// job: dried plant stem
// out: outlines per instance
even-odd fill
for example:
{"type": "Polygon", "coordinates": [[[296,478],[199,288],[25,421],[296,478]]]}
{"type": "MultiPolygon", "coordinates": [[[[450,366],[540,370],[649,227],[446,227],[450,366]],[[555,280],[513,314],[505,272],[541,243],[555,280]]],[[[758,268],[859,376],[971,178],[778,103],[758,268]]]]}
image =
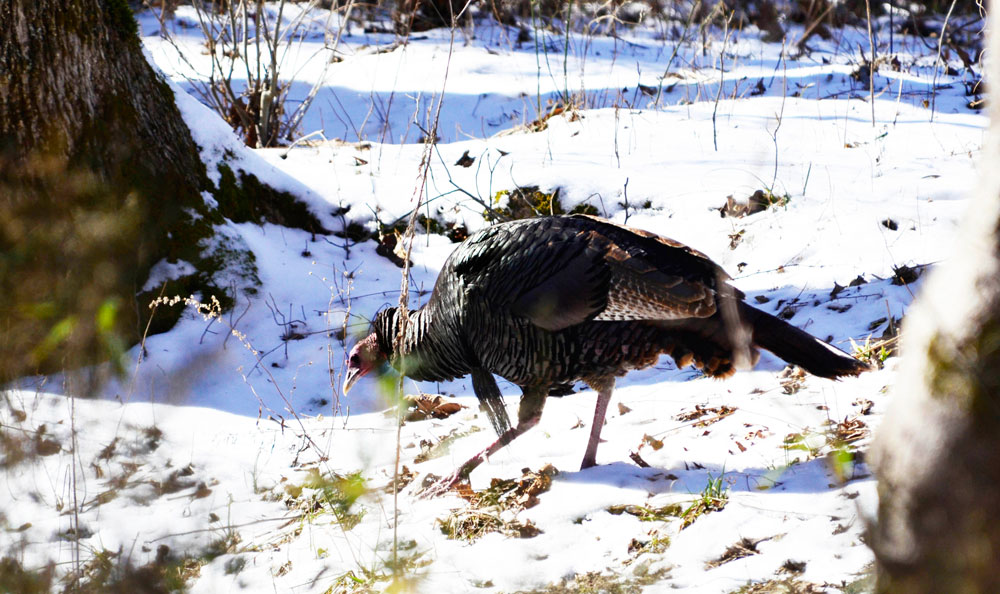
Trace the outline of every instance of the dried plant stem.
{"type": "Polygon", "coordinates": [[[934,118],[936,105],[936,91],[938,75],[938,65],[940,64],[944,39],[949,20],[955,6],[955,0],[952,0],[942,26],[941,32],[938,39],[938,50],[934,68],[934,76],[931,90],[932,94],[931,109],[931,122],[934,118]]]}
{"type": "Polygon", "coordinates": [[[680,40],[674,45],[663,74],[660,78],[656,95],[651,103],[654,105],[659,105],[663,88],[663,83],[670,71],[671,66],[679,51],[681,46],[688,41],[688,34],[696,13],[700,9],[702,0],[696,0],[690,11],[682,34],[680,40]]]}
{"type": "Polygon", "coordinates": [[[870,46],[869,84],[872,124],[874,128],[876,124],[875,115],[875,100],[874,73],[876,66],[876,48],[874,42],[873,32],[871,18],[871,13],[870,0],[865,0],[866,10],[868,35],[870,46]]]}
{"type": "Polygon", "coordinates": [[[71,460],[71,482],[73,505],[73,529],[75,537],[73,541],[72,559],[74,572],[73,585],[76,586],[82,574],[80,556],[80,533],[79,510],[77,475],[77,460],[79,453],[75,420],[75,389],[71,387],[69,392],[70,398],[70,424],[72,455],[71,460]]]}
{"type": "Polygon", "coordinates": [[[783,114],[787,97],[787,59],[785,53],[786,49],[784,39],[782,43],[781,60],[783,65],[782,100],[780,111],[777,115],[776,119],[777,121],[775,129],[772,135],[775,151],[774,170],[771,184],[769,191],[773,194],[776,183],[779,160],[779,147],[777,139],[779,130],[781,126],[783,118],[783,114]]]}
{"type": "Polygon", "coordinates": [[[724,85],[725,63],[724,63],[730,32],[729,26],[734,13],[730,13],[725,22],[725,29],[724,42],[720,54],[720,79],[718,91],[715,100],[712,116],[713,140],[714,151],[718,152],[717,139],[716,119],[719,101],[720,101],[724,85]]]}
{"type": "MultiPolygon", "coordinates": [[[[404,338],[409,320],[407,308],[409,292],[409,279],[414,232],[421,205],[425,197],[426,182],[435,145],[454,47],[456,27],[454,15],[452,21],[449,51],[445,66],[444,78],[434,113],[433,123],[425,137],[423,153],[419,168],[414,195],[416,202],[412,211],[402,240],[406,245],[398,306],[400,324],[394,339],[393,349],[397,357],[401,356],[404,338]]],[[[396,409],[396,437],[393,478],[393,577],[399,577],[398,550],[398,520],[399,516],[398,495],[398,480],[400,467],[403,387],[404,377],[401,373],[398,383],[398,397],[396,409]]]]}

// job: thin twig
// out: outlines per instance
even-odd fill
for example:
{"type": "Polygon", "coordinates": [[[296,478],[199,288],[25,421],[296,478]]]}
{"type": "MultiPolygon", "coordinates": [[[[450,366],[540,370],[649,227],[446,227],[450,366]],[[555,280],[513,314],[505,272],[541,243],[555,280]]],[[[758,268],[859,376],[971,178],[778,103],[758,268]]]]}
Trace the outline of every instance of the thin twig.
{"type": "Polygon", "coordinates": [[[867,19],[867,27],[870,46],[869,79],[869,84],[872,124],[874,128],[876,124],[875,115],[875,99],[874,72],[877,64],[876,55],[876,49],[874,41],[871,19],[871,15],[870,0],[865,0],[867,19]]]}
{"type": "Polygon", "coordinates": [[[713,138],[713,145],[716,152],[718,151],[717,140],[717,135],[716,120],[718,105],[723,91],[724,83],[725,66],[724,61],[730,33],[729,26],[734,13],[730,13],[725,22],[725,30],[724,43],[720,55],[720,79],[719,86],[715,100],[712,116],[713,138]]]}
{"type": "Polygon", "coordinates": [[[777,139],[778,133],[783,120],[783,114],[787,97],[787,59],[785,53],[785,41],[783,40],[782,44],[781,59],[784,66],[782,86],[783,91],[782,96],[782,101],[780,111],[777,115],[777,121],[775,129],[772,135],[772,139],[775,147],[775,156],[773,176],[769,191],[773,194],[777,176],[779,156],[779,147],[777,139]]]}
{"type": "Polygon", "coordinates": [[[938,74],[939,70],[938,67],[941,60],[942,50],[947,27],[949,20],[954,8],[956,1],[952,0],[942,26],[941,32],[938,39],[938,50],[934,68],[934,76],[932,86],[931,116],[930,120],[933,121],[936,107],[936,95],[938,74]]]}
{"type": "MultiPolygon", "coordinates": [[[[430,133],[425,135],[424,148],[415,190],[416,203],[411,213],[407,228],[401,241],[406,245],[406,250],[401,278],[401,287],[397,310],[400,323],[394,338],[394,352],[397,359],[401,357],[409,319],[408,311],[409,279],[414,232],[425,192],[426,183],[437,135],[454,46],[456,26],[454,16],[452,17],[451,36],[441,92],[438,98],[430,133]]],[[[396,409],[396,443],[394,461],[393,484],[398,485],[401,456],[402,403],[404,375],[400,374],[398,384],[398,399],[396,409]]],[[[393,574],[398,577],[399,570],[398,557],[398,523],[399,515],[398,496],[399,488],[393,488],[393,574]]]]}

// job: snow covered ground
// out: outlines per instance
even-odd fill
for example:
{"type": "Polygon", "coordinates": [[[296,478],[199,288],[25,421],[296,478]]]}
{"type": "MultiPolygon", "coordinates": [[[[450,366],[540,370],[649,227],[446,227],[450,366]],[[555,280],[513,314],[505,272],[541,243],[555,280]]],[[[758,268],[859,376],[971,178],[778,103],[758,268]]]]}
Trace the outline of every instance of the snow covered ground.
{"type": "MultiPolygon", "coordinates": [[[[367,377],[345,398],[338,396],[345,354],[378,309],[398,301],[401,271],[368,242],[246,222],[227,231],[254,250],[261,291],[210,323],[191,309],[173,331],[148,338],[133,375],[104,389],[102,400],[69,398],[57,379],[27,381],[0,396],[5,488],[0,496],[0,555],[14,556],[27,568],[95,568],[103,558],[176,572],[192,591],[340,592],[386,589],[397,568],[398,584],[419,592],[620,591],[734,592],[786,586],[794,591],[861,591],[873,561],[862,535],[876,504],[875,485],[862,456],[886,406],[896,358],[879,371],[839,382],[786,375],[781,362],[765,354],[757,368],[720,383],[666,359],[619,382],[598,453],[599,468],[578,471],[596,396],[583,385],[572,396],[549,399],[541,424],[472,473],[475,491],[551,464],[559,471],[527,502],[478,507],[455,495],[427,501],[414,497],[427,476],[444,474],[492,441],[492,429],[477,408],[469,378],[442,384],[405,382],[406,393],[448,394],[466,407],[448,418],[406,422],[398,433],[388,393],[367,377]],[[398,445],[408,484],[395,498],[391,492],[398,445]],[[480,536],[472,526],[498,528],[480,536]]],[[[415,208],[423,144],[414,144],[434,119],[427,107],[443,100],[421,211],[442,225],[475,230],[486,224],[483,205],[504,206],[505,191],[532,186],[557,195],[564,210],[588,204],[601,215],[689,243],[721,264],[753,303],[847,350],[896,328],[921,283],[894,284],[897,268],[916,270],[948,258],[957,221],[964,211],[986,122],[966,105],[967,69],[949,76],[922,39],[895,36],[898,72],[886,65],[876,74],[874,112],[863,83],[852,76],[868,36],[850,29],[794,58],[750,27],[702,48],[699,40],[680,45],[658,102],[655,93],[676,45],[651,29],[619,30],[619,37],[572,35],[565,55],[562,34],[537,31],[549,51],[538,62],[533,43],[515,45],[516,30],[481,22],[474,37],[435,30],[389,51],[372,51],[395,38],[353,29],[341,39],[342,60],[325,71],[314,63],[324,40],[307,38],[289,58],[304,92],[318,81],[321,90],[301,130],[323,130],[328,142],[254,151],[244,148],[220,119],[185,92],[208,66],[192,16],[182,7],[172,22],[173,42],[157,36],[161,26],[151,14],[139,15],[149,58],[176,84],[180,107],[208,163],[222,158],[307,202],[330,230],[395,222],[415,208]],[[720,216],[728,196],[742,202],[757,190],[768,190],[784,203],[742,218],[720,216]],[[585,105],[524,129],[562,89],[586,94],[585,105]]],[[[420,229],[412,247],[411,305],[424,303],[454,242],[420,229]]],[[[511,414],[516,410],[518,388],[501,382],[511,414]]]]}

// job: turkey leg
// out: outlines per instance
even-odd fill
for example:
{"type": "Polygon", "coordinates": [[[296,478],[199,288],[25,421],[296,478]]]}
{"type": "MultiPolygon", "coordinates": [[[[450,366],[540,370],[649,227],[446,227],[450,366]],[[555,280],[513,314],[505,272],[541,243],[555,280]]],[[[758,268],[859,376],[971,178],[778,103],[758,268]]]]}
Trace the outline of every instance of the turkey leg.
{"type": "Polygon", "coordinates": [[[471,472],[491,456],[507,445],[519,436],[534,427],[540,420],[548,390],[536,388],[525,388],[519,405],[517,425],[503,433],[498,439],[485,449],[469,459],[451,474],[439,480],[419,494],[419,498],[426,499],[442,495],[448,491],[456,484],[468,478],[471,472]]]}
{"type": "Polygon", "coordinates": [[[598,392],[597,401],[590,435],[584,458],[581,464],[581,470],[596,466],[596,454],[607,410],[615,384],[615,377],[603,377],[586,381],[586,383],[598,392]]]}

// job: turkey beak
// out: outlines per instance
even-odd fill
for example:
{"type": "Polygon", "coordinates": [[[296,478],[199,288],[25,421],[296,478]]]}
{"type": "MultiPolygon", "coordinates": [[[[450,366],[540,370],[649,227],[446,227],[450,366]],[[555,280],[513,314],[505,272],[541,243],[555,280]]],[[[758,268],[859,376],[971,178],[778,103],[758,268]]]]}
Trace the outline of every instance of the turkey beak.
{"type": "Polygon", "coordinates": [[[364,373],[360,367],[355,367],[348,370],[343,384],[342,393],[346,396],[351,388],[364,373]]]}
{"type": "Polygon", "coordinates": [[[374,333],[360,341],[355,345],[348,356],[347,365],[347,370],[342,389],[342,393],[346,395],[356,382],[363,376],[372,370],[380,359],[380,354],[377,341],[377,337],[374,333]]]}

